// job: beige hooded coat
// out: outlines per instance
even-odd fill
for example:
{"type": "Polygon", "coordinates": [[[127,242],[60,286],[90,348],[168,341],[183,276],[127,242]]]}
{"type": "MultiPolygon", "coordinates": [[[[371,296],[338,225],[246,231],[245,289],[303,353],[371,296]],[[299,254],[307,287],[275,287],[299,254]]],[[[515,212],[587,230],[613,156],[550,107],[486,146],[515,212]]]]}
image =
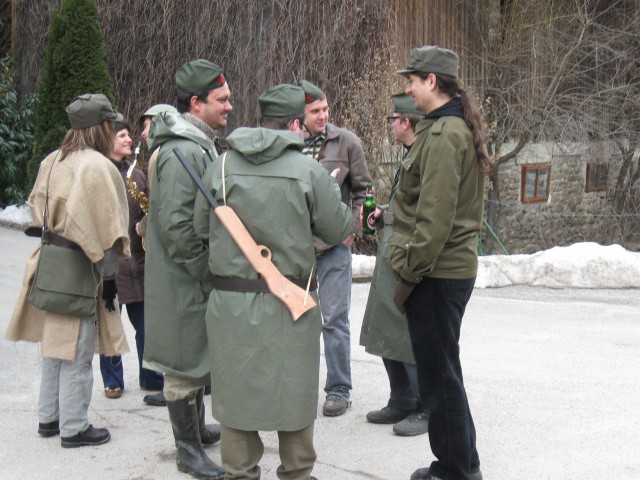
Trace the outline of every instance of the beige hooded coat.
{"type": "MultiPolygon", "coordinates": [[[[128,207],[124,183],[117,169],[106,157],[91,149],[85,149],[71,154],[61,161],[59,151],[54,151],[43,160],[34,186],[29,198],[36,226],[42,226],[48,176],[53,161],[55,161],[49,186],[49,206],[48,225],[53,232],[78,244],[94,264],[103,259],[105,251],[116,245],[119,255],[127,258],[130,254],[128,232],[128,207]]],[[[72,361],[75,357],[81,319],[44,311],[30,304],[27,297],[33,280],[40,251],[39,245],[27,262],[22,287],[11,319],[5,335],[6,340],[40,342],[42,356],[72,361]]],[[[103,299],[102,301],[102,283],[96,297],[98,329],[97,352],[107,355],[118,355],[129,351],[118,308],[113,312],[106,311],[103,299]]]]}

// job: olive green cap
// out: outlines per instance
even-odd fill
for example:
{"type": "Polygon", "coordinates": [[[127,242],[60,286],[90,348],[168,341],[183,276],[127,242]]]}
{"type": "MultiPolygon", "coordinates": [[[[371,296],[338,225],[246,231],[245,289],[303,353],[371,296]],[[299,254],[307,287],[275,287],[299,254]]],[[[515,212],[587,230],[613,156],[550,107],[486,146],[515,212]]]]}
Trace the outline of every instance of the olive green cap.
{"type": "Polygon", "coordinates": [[[426,114],[418,109],[417,108],[411,96],[404,93],[400,93],[390,96],[394,106],[394,112],[401,114],[410,114],[422,116],[426,114]]]}
{"type": "Polygon", "coordinates": [[[174,114],[178,113],[177,109],[173,106],[168,104],[156,104],[151,107],[144,112],[138,119],[138,124],[142,124],[145,117],[153,117],[159,113],[168,112],[174,114]]]}
{"type": "Polygon", "coordinates": [[[182,65],[176,72],[176,82],[177,86],[181,91],[189,93],[197,93],[206,92],[221,87],[225,84],[222,68],[207,60],[199,59],[182,65]]]}
{"type": "Polygon", "coordinates": [[[410,51],[407,69],[398,70],[396,73],[406,76],[412,73],[419,72],[427,73],[442,74],[457,78],[458,76],[459,56],[451,50],[435,46],[422,46],[424,47],[415,48],[410,51]]]}
{"type": "Polygon", "coordinates": [[[265,117],[289,117],[303,115],[305,104],[305,95],[303,89],[298,86],[290,84],[280,84],[266,90],[258,99],[262,116],[265,117]]]}
{"type": "Polygon", "coordinates": [[[315,85],[310,82],[306,80],[301,80],[297,85],[302,88],[304,92],[304,96],[305,104],[311,103],[324,97],[325,95],[323,91],[315,85]]]}
{"type": "Polygon", "coordinates": [[[72,129],[77,129],[88,128],[99,124],[106,120],[117,121],[121,121],[124,119],[122,115],[114,110],[106,96],[102,94],[84,94],[76,97],[66,108],[66,110],[72,129]]]}

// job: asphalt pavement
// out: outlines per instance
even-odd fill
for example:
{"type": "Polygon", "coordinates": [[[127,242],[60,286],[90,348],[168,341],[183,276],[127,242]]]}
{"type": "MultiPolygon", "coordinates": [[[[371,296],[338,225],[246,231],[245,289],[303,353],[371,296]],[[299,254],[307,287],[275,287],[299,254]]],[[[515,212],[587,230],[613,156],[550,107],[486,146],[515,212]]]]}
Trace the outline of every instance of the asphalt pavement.
{"type": "MultiPolygon", "coordinates": [[[[460,345],[465,383],[477,432],[477,443],[484,480],[599,480],[603,479],[632,480],[640,476],[640,289],[592,290],[510,287],[475,290],[463,321],[460,345]]],[[[166,408],[145,406],[137,381],[137,363],[135,351],[123,356],[126,388],[123,397],[113,400],[104,397],[98,359],[94,357],[94,385],[89,417],[95,427],[108,427],[113,439],[106,445],[62,450],[59,437],[41,438],[37,433],[37,404],[41,359],[37,344],[1,341],[0,350],[0,479],[73,479],[112,480],[191,479],[176,470],[174,444],[166,408]]],[[[318,456],[313,474],[320,480],[408,480],[413,471],[433,461],[427,435],[405,438],[394,435],[390,426],[367,424],[365,414],[386,404],[389,391],[387,378],[380,358],[368,355],[358,343],[369,283],[353,283],[351,308],[353,405],[343,417],[331,418],[321,416],[324,393],[320,391],[314,441],[318,456]]],[[[19,290],[26,260],[38,242],[19,231],[0,227],[0,332],[4,334],[19,290]]],[[[276,434],[264,433],[265,452],[261,465],[264,479],[276,479],[275,471],[279,463],[276,434]]],[[[134,331],[123,312],[123,320],[131,348],[135,349],[134,331]]],[[[219,446],[206,448],[213,460],[220,463],[219,446]]],[[[321,362],[321,386],[326,375],[323,358],[321,362]]]]}

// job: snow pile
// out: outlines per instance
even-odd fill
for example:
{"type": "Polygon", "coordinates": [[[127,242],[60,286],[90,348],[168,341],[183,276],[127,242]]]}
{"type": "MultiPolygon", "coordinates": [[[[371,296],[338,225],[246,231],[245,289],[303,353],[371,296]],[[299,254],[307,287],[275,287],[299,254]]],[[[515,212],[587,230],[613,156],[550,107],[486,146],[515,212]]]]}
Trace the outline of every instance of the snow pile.
{"type": "Polygon", "coordinates": [[[27,204],[23,204],[25,205],[19,206],[13,205],[9,206],[3,210],[0,208],[0,222],[5,222],[10,224],[19,225],[31,224],[33,220],[31,209],[27,204]]]}
{"type": "Polygon", "coordinates": [[[501,255],[480,257],[476,287],[482,288],[524,285],[558,288],[570,287],[575,288],[633,288],[640,287],[640,253],[631,252],[618,245],[603,246],[592,242],[584,242],[565,247],[556,247],[529,255],[501,255]]]}

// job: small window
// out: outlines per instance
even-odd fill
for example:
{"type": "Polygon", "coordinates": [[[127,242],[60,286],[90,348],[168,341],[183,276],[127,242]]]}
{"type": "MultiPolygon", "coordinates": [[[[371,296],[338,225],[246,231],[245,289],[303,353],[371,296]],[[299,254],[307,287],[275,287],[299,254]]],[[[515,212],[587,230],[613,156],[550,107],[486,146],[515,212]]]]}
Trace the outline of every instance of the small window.
{"type": "Polygon", "coordinates": [[[550,188],[550,171],[551,165],[547,163],[545,164],[528,164],[522,165],[521,174],[521,198],[523,203],[545,202],[548,200],[550,188]]]}
{"type": "Polygon", "coordinates": [[[607,189],[608,171],[608,164],[588,164],[586,172],[586,185],[585,192],[602,191],[607,189]]]}

